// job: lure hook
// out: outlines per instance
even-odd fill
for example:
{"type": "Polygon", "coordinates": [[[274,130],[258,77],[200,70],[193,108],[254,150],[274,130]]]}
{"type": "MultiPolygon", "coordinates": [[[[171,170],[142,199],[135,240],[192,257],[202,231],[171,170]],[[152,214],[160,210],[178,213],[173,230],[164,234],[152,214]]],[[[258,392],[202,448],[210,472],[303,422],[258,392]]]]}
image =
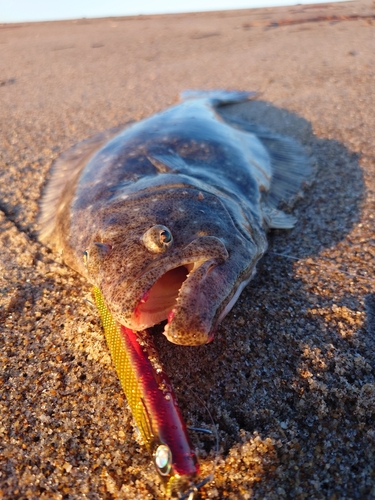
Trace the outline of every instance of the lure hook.
{"type": "Polygon", "coordinates": [[[179,496],[179,500],[193,500],[195,495],[198,491],[201,488],[209,482],[213,480],[215,475],[211,474],[210,475],[203,479],[203,480],[196,484],[192,484],[190,488],[183,494],[179,496]]]}
{"type": "Polygon", "coordinates": [[[208,429],[197,427],[188,427],[189,431],[199,432],[204,434],[215,435],[216,439],[216,445],[215,454],[216,454],[213,466],[213,472],[199,482],[195,484],[191,484],[190,488],[185,492],[179,495],[179,500],[193,500],[195,495],[198,491],[201,488],[214,479],[217,463],[219,455],[219,436],[215,424],[214,420],[210,411],[204,400],[194,391],[193,391],[195,395],[200,401],[207,412],[210,418],[212,424],[214,427],[215,433],[208,429]]]}

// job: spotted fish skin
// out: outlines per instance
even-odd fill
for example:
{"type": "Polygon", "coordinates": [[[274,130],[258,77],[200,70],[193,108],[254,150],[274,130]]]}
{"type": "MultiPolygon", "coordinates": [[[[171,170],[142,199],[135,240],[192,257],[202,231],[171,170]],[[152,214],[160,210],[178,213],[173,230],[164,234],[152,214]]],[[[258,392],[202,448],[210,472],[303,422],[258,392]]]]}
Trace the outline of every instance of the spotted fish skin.
{"type": "Polygon", "coordinates": [[[280,201],[288,202],[300,192],[302,184],[311,177],[311,165],[301,146],[291,140],[239,120],[227,121],[217,112],[221,105],[250,99],[253,93],[220,91],[202,92],[193,91],[179,104],[140,122],[99,134],[71,149],[56,162],[42,201],[40,240],[58,247],[67,263],[100,289],[108,308],[118,322],[133,330],[142,330],[168,318],[164,333],[172,343],[187,345],[198,345],[210,341],[218,324],[229,311],[254,273],[257,262],[267,248],[266,232],[270,227],[291,228],[295,220],[277,209],[280,201]],[[160,228],[160,237],[171,239],[169,245],[150,246],[145,238],[151,228],[160,228]]]}

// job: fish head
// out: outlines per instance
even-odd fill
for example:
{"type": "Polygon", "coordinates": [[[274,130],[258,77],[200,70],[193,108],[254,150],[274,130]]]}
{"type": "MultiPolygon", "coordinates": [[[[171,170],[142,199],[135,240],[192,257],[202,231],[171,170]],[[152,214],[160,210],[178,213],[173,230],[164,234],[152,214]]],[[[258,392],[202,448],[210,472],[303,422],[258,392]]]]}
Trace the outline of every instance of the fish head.
{"type": "Polygon", "coordinates": [[[242,228],[238,221],[218,196],[191,188],[169,188],[138,196],[126,204],[126,210],[120,206],[105,215],[105,229],[97,241],[92,242],[86,256],[88,273],[91,281],[99,287],[110,311],[118,322],[135,331],[140,331],[167,320],[163,333],[171,342],[181,345],[200,345],[210,342],[219,323],[235,303],[241,291],[252,275],[257,261],[265,249],[265,238],[262,234],[242,228]]]}

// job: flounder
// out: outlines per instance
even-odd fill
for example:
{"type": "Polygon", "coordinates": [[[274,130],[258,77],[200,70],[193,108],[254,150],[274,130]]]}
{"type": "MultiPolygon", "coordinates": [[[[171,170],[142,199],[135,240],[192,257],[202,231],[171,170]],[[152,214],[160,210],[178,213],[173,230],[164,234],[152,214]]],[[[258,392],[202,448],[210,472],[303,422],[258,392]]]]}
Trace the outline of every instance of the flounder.
{"type": "Polygon", "coordinates": [[[56,161],[42,200],[40,239],[56,246],[67,264],[83,275],[100,290],[106,304],[116,321],[134,331],[140,331],[166,320],[164,333],[171,342],[183,345],[199,345],[211,341],[218,324],[230,310],[253,275],[258,261],[267,249],[266,233],[269,228],[292,228],[296,219],[278,209],[281,202],[289,203],[300,193],[303,183],[311,177],[312,168],[304,149],[293,140],[273,133],[240,119],[226,118],[219,114],[219,108],[225,104],[241,102],[253,97],[256,93],[220,91],[186,91],[181,103],[147,119],[103,132],[71,148],[56,161]]]}

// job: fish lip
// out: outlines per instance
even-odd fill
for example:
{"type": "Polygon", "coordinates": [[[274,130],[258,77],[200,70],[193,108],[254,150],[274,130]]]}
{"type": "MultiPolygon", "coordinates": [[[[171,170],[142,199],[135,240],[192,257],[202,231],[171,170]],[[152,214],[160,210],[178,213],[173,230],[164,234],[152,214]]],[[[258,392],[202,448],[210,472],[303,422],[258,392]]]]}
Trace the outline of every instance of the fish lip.
{"type": "MultiPolygon", "coordinates": [[[[199,285],[203,282],[212,271],[222,263],[215,259],[209,259],[202,261],[189,273],[187,277],[182,283],[177,295],[175,304],[168,314],[167,323],[164,328],[163,333],[171,342],[181,344],[181,337],[177,343],[175,337],[170,335],[169,329],[173,322],[175,316],[179,314],[179,310],[183,308],[185,303],[190,301],[191,297],[194,293],[194,290],[197,293],[199,285]],[[202,274],[199,278],[199,284],[195,283],[195,289],[193,284],[191,288],[191,281],[195,280],[197,273],[202,274]],[[179,303],[181,299],[185,301],[181,304],[179,303]]],[[[213,338],[213,332],[216,327],[212,324],[210,330],[205,331],[202,337],[205,340],[198,343],[209,343],[213,338]]]]}
{"type": "Polygon", "coordinates": [[[181,266],[196,262],[200,260],[205,261],[211,258],[218,258],[224,262],[229,256],[226,246],[220,238],[213,236],[205,236],[201,237],[198,237],[194,239],[182,248],[174,252],[168,252],[159,256],[150,262],[148,264],[133,280],[128,286],[129,289],[137,282],[141,279],[148,273],[159,268],[166,269],[155,279],[159,279],[162,275],[171,270],[181,266]],[[189,254],[196,253],[203,249],[198,245],[203,242],[204,246],[213,241],[216,243],[220,241],[221,247],[220,252],[211,250],[207,252],[207,258],[202,259],[197,253],[197,258],[189,258],[189,254]]]}

